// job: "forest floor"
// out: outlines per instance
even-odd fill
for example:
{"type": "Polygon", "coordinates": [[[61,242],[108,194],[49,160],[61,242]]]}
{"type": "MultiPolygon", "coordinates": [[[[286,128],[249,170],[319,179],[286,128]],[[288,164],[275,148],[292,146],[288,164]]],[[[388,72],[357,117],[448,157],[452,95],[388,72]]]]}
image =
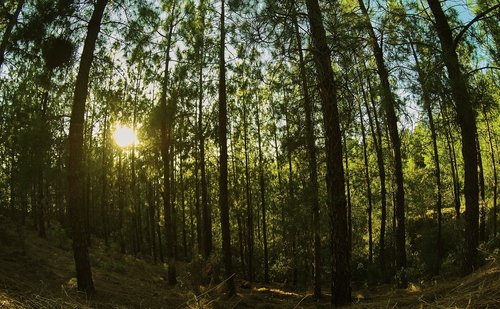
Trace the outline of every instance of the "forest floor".
{"type": "MultiPolygon", "coordinates": [[[[22,239],[19,235],[21,231],[13,226],[5,225],[5,219],[0,221],[0,308],[325,308],[329,307],[328,297],[319,302],[313,302],[310,291],[301,292],[285,290],[278,284],[262,285],[257,283],[242,289],[242,282],[238,280],[238,295],[230,299],[225,298],[220,285],[195,287],[189,284],[189,272],[187,264],[179,266],[179,285],[170,288],[164,279],[165,268],[131,256],[111,253],[100,243],[93,244],[91,257],[95,287],[98,293],[91,299],[76,291],[76,283],[73,260],[68,239],[59,232],[49,231],[47,239],[40,238],[33,232],[24,230],[22,239]]],[[[369,288],[353,289],[354,308],[500,308],[500,260],[492,258],[489,263],[470,276],[452,279],[437,279],[427,283],[410,284],[408,289],[395,289],[391,284],[369,288]]]]}

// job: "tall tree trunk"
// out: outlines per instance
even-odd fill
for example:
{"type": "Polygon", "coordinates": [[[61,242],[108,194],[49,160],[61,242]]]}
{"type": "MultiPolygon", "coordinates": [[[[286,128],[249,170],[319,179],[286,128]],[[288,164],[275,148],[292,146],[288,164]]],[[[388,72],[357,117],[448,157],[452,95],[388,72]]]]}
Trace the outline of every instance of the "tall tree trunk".
{"type": "MultiPolygon", "coordinates": [[[[281,171],[280,156],[279,152],[278,139],[278,129],[277,125],[278,119],[275,108],[272,108],[272,114],[274,122],[273,128],[274,146],[276,154],[276,167],[277,171],[279,196],[281,197],[281,204],[279,208],[280,210],[279,214],[281,226],[280,230],[282,239],[283,247],[283,254],[286,256],[287,249],[286,244],[286,240],[285,213],[284,207],[286,200],[284,199],[285,195],[281,171]]],[[[286,102],[286,91],[282,84],[283,91],[283,95],[285,99],[284,101],[286,102]]]]}
{"type": "Polygon", "coordinates": [[[194,172],[195,174],[195,207],[196,229],[197,250],[200,255],[203,251],[203,238],[202,234],[203,230],[201,214],[200,188],[199,166],[199,160],[198,156],[195,156],[195,166],[197,167],[194,172]]]}
{"type": "Polygon", "coordinates": [[[434,273],[439,274],[443,251],[442,238],[442,191],[441,174],[438,148],[437,143],[437,135],[432,111],[431,100],[426,80],[420,64],[416,49],[413,43],[410,44],[415,62],[418,76],[418,80],[421,86],[424,108],[427,114],[433,147],[434,170],[434,174],[436,181],[437,190],[436,197],[436,210],[438,223],[437,240],[437,258],[434,273]]]}
{"type": "Polygon", "coordinates": [[[452,130],[450,123],[442,104],[439,104],[439,108],[441,112],[442,118],[444,119],[446,126],[446,133],[445,135],[447,143],[448,152],[449,152],[451,172],[452,173],[453,189],[454,204],[457,221],[460,217],[461,206],[460,197],[460,187],[461,187],[458,175],[458,169],[456,161],[456,156],[453,137],[452,130]]]}
{"type": "Polygon", "coordinates": [[[253,267],[254,257],[254,226],[253,217],[252,196],[250,184],[250,168],[248,144],[248,134],[247,111],[247,105],[245,100],[243,100],[243,115],[244,137],[245,166],[245,185],[247,213],[247,247],[248,275],[248,280],[253,282],[254,278],[254,271],[253,267]]]}
{"type": "Polygon", "coordinates": [[[327,203],[329,208],[331,224],[332,257],[332,283],[331,288],[333,305],[340,306],[351,303],[350,271],[349,248],[346,210],[345,184],[344,177],[342,140],[337,102],[337,91],[330,56],[330,50],[327,44],[325,31],[322,21],[322,14],[317,0],[307,0],[306,2],[313,43],[313,56],[315,61],[321,99],[325,132],[326,159],[327,171],[326,181],[327,185],[327,203]]]}
{"type": "Polygon", "coordinates": [[[46,161],[50,159],[47,156],[47,149],[45,137],[48,132],[47,115],[49,93],[47,90],[42,93],[41,106],[40,126],[39,128],[40,132],[39,139],[36,143],[40,162],[38,167],[37,184],[36,183],[37,191],[37,221],[38,235],[42,238],[46,238],[46,230],[45,226],[46,216],[46,212],[48,207],[46,191],[46,183],[45,170],[47,165],[46,161]]]}
{"type": "Polygon", "coordinates": [[[381,83],[383,105],[385,112],[389,134],[392,145],[394,157],[394,170],[396,186],[395,221],[396,225],[395,238],[396,262],[396,267],[401,276],[398,285],[403,288],[407,286],[407,282],[405,274],[406,262],[405,217],[403,168],[401,154],[401,146],[397,124],[397,118],[395,108],[395,99],[390,87],[389,76],[385,63],[382,49],[378,42],[367,11],[365,6],[363,0],[358,0],[361,9],[364,17],[366,26],[370,37],[370,42],[377,66],[377,70],[381,83]]]}
{"type": "Polygon", "coordinates": [[[83,136],[85,105],[87,97],[89,76],[90,70],[92,63],[95,46],[107,0],[98,0],[95,5],[93,13],[88,25],[87,35],[85,40],[75,87],[69,132],[69,151],[68,174],[68,182],[69,188],[68,205],[70,220],[72,227],[73,250],[77,276],[77,285],[79,290],[84,291],[91,294],[95,292],[89,258],[83,211],[85,208],[83,196],[84,190],[82,163],[83,163],[83,136]]]}
{"type": "MultiPolygon", "coordinates": [[[[381,217],[380,228],[379,251],[379,261],[382,270],[385,270],[386,266],[385,255],[385,235],[387,215],[387,201],[386,178],[382,144],[382,134],[376,109],[373,110],[373,119],[371,113],[363,83],[361,81],[361,87],[364,99],[363,100],[369,121],[370,129],[375,147],[379,177],[381,194],[381,217]]],[[[370,95],[370,100],[373,107],[375,106],[369,80],[368,79],[370,95]]]]}
{"type": "MultiPolygon", "coordinates": [[[[292,162],[292,148],[289,142],[287,148],[288,177],[288,194],[287,198],[288,206],[291,207],[295,202],[295,197],[294,192],[295,188],[294,183],[294,176],[292,162]]],[[[290,259],[294,262],[292,263],[293,273],[293,286],[297,286],[297,279],[298,267],[296,249],[296,229],[288,232],[288,236],[285,240],[285,244],[290,244],[290,240],[292,243],[290,255],[290,259]]],[[[287,142],[291,140],[290,127],[290,123],[288,111],[288,105],[287,96],[284,88],[284,106],[286,138],[287,142]]],[[[292,222],[296,220],[295,219],[292,214],[291,220],[292,222]]],[[[282,227],[286,230],[286,226],[282,227]]]]}
{"type": "Polygon", "coordinates": [[[443,254],[442,233],[442,191],[441,174],[438,148],[437,143],[437,135],[436,131],[431,107],[430,102],[428,95],[424,94],[428,98],[424,98],[424,103],[428,118],[433,146],[433,156],[435,168],[434,174],[435,174],[437,190],[436,205],[436,209],[438,222],[437,245],[437,258],[435,272],[437,275],[439,272],[443,254]]]}
{"type": "Polygon", "coordinates": [[[118,219],[118,228],[119,238],[120,252],[125,255],[126,251],[126,247],[124,237],[124,229],[123,225],[124,219],[124,209],[125,205],[124,190],[123,186],[124,182],[124,175],[122,159],[123,155],[123,151],[121,148],[119,151],[119,161],[118,166],[119,164],[118,179],[118,206],[119,210],[118,219]]]}
{"type": "Polygon", "coordinates": [[[91,235],[92,217],[94,213],[92,190],[91,159],[92,155],[91,152],[93,148],[93,136],[92,132],[95,115],[95,105],[92,105],[92,109],[88,110],[88,111],[91,116],[90,120],[88,121],[88,125],[84,130],[84,148],[83,150],[85,158],[85,164],[84,168],[85,172],[85,187],[84,192],[85,200],[84,204],[86,205],[85,210],[85,228],[88,246],[91,247],[91,235]],[[85,136],[89,137],[88,138],[88,142],[85,142],[85,136]]]}
{"type": "MultiPolygon", "coordinates": [[[[206,175],[205,152],[205,139],[203,125],[203,100],[204,96],[203,89],[203,72],[204,64],[205,42],[204,36],[205,22],[205,12],[203,11],[202,21],[202,30],[197,37],[199,47],[198,90],[198,123],[199,155],[199,167],[201,175],[201,204],[203,216],[203,232],[202,236],[203,248],[203,253],[206,260],[212,251],[212,227],[211,210],[208,201],[208,195],[206,175]]],[[[205,10],[204,9],[204,1],[200,1],[200,10],[205,10]]]]}
{"type": "Polygon", "coordinates": [[[321,299],[321,251],[320,232],[318,175],[317,171],[316,138],[314,133],[313,104],[311,101],[307,79],[307,75],[302,47],[302,41],[299,30],[295,5],[293,5],[293,18],[295,37],[299,59],[299,63],[301,86],[305,116],[306,144],[308,157],[309,183],[309,201],[311,209],[313,234],[313,295],[314,299],[321,299]]]}
{"type": "Polygon", "coordinates": [[[264,163],[262,147],[261,127],[260,116],[260,111],[258,103],[257,106],[257,130],[258,140],[259,162],[259,180],[261,200],[262,220],[262,225],[264,257],[264,282],[269,284],[269,265],[268,246],[267,233],[266,210],[266,193],[265,189],[266,187],[264,171],[264,163]]]}
{"type": "Polygon", "coordinates": [[[5,29],[0,46],[0,69],[5,59],[5,52],[12,32],[14,27],[16,24],[25,2],[25,0],[19,0],[17,4],[16,10],[14,12],[10,17],[9,15],[9,20],[5,29]]]}
{"type": "Polygon", "coordinates": [[[162,112],[161,133],[161,154],[163,162],[163,189],[164,211],[164,220],[166,240],[166,250],[168,269],[168,284],[173,285],[177,284],[176,273],[175,242],[174,227],[173,206],[171,202],[170,161],[172,158],[171,154],[172,130],[174,118],[172,114],[173,111],[167,103],[167,94],[169,82],[169,75],[170,53],[174,23],[174,16],[176,8],[174,3],[170,17],[169,31],[167,37],[167,44],[165,54],[165,65],[162,86],[162,91],[160,101],[160,107],[162,112]]]}
{"type": "Polygon", "coordinates": [[[241,217],[238,213],[237,218],[238,237],[239,243],[239,248],[241,267],[241,269],[244,273],[246,269],[245,260],[245,252],[244,247],[245,249],[244,236],[245,238],[244,231],[244,224],[241,222],[243,221],[241,217]]]}
{"type": "Polygon", "coordinates": [[[153,181],[149,180],[147,184],[148,195],[149,225],[149,230],[151,242],[151,251],[154,263],[157,264],[157,258],[156,237],[156,221],[155,217],[156,209],[155,211],[156,205],[155,194],[154,190],[153,181]]]}
{"type": "Polygon", "coordinates": [[[447,68],[452,95],[455,102],[457,115],[457,119],[461,129],[462,145],[462,152],[464,163],[465,177],[464,190],[466,202],[466,210],[465,215],[466,219],[465,228],[464,260],[463,269],[465,274],[471,273],[477,267],[477,253],[479,230],[478,224],[479,216],[478,185],[477,156],[477,148],[470,145],[475,145],[476,130],[475,113],[473,109],[467,88],[467,85],[460,69],[460,65],[457,54],[454,47],[454,43],[451,30],[446,17],[443,11],[439,0],[427,0],[436,23],[435,25],[441,44],[445,65],[447,68]]]}
{"type": "Polygon", "coordinates": [[[366,137],[362,108],[361,107],[361,102],[359,102],[359,108],[362,139],[363,148],[364,168],[366,184],[366,191],[368,202],[367,212],[368,220],[369,247],[369,260],[370,264],[373,263],[373,241],[372,218],[372,208],[373,210],[372,202],[371,183],[371,179],[369,169],[369,160],[367,152],[366,137]]]}
{"type": "MultiPolygon", "coordinates": [[[[180,203],[182,218],[182,236],[183,252],[183,256],[184,260],[187,260],[188,256],[187,233],[186,225],[185,192],[186,190],[184,180],[184,175],[183,164],[182,153],[180,153],[179,166],[179,183],[180,199],[180,203]]],[[[181,139],[180,144],[183,145],[183,132],[180,133],[181,139]]]]}
{"type": "MultiPolygon", "coordinates": [[[[170,186],[171,198],[171,215],[173,242],[174,257],[176,262],[178,259],[178,250],[177,217],[177,207],[176,209],[177,201],[177,191],[176,187],[177,183],[176,178],[176,164],[175,166],[176,158],[176,147],[177,143],[171,138],[170,155],[171,153],[170,162],[170,171],[171,175],[170,182],[171,188],[170,186]]],[[[172,124],[172,126],[169,131],[171,132],[168,136],[177,136],[175,129],[172,124]]]]}
{"type": "MultiPolygon", "coordinates": [[[[134,143],[130,146],[132,147],[131,156],[131,182],[130,186],[132,197],[132,207],[134,211],[134,226],[135,251],[136,254],[141,252],[141,245],[143,240],[142,233],[142,219],[140,203],[140,192],[137,188],[136,156],[136,146],[134,143]]],[[[137,110],[138,106],[139,91],[138,87],[140,75],[140,70],[135,83],[135,90],[133,106],[133,111],[132,128],[134,133],[136,133],[137,127],[137,110]]]]}
{"type": "MultiPolygon", "coordinates": [[[[158,194],[159,189],[158,188],[154,191],[156,192],[155,197],[156,204],[158,205],[156,208],[157,213],[156,218],[157,216],[157,223],[156,221],[158,240],[158,252],[160,261],[163,265],[164,261],[163,247],[162,240],[162,232],[160,224],[160,199],[162,199],[161,194],[158,194]]],[[[157,182],[159,183],[159,181],[157,178],[157,182]]]]}
{"type": "Polygon", "coordinates": [[[349,247],[349,251],[350,259],[352,256],[352,244],[353,236],[352,211],[351,190],[350,179],[349,156],[349,152],[347,146],[347,138],[344,130],[344,154],[346,182],[347,200],[347,209],[348,235],[349,247]]]}
{"type": "Polygon", "coordinates": [[[487,241],[486,232],[486,212],[485,185],[483,165],[480,144],[479,137],[476,133],[477,160],[478,164],[478,179],[479,183],[480,203],[480,207],[479,230],[479,241],[487,241]]]}
{"type": "Polygon", "coordinates": [[[227,294],[232,296],[236,293],[236,289],[234,281],[234,276],[232,266],[231,240],[229,216],[228,181],[228,162],[227,139],[227,109],[226,86],[225,39],[226,34],[225,23],[225,0],[221,0],[221,7],[220,35],[219,58],[219,85],[218,89],[219,101],[219,136],[220,158],[219,191],[219,202],[222,237],[222,244],[223,258],[226,278],[227,294]]]}
{"type": "Polygon", "coordinates": [[[494,180],[493,189],[493,236],[496,237],[497,231],[497,197],[498,185],[497,164],[495,155],[495,151],[493,143],[493,138],[489,121],[484,105],[483,105],[482,109],[487,128],[491,159],[492,164],[493,176],[493,182],[494,180]]]}
{"type": "Polygon", "coordinates": [[[101,163],[101,196],[100,213],[102,229],[102,237],[104,238],[106,247],[110,246],[109,245],[108,224],[107,210],[108,206],[108,180],[107,176],[108,164],[108,125],[109,107],[107,100],[104,111],[104,127],[102,133],[102,146],[103,144],[101,163]]]}

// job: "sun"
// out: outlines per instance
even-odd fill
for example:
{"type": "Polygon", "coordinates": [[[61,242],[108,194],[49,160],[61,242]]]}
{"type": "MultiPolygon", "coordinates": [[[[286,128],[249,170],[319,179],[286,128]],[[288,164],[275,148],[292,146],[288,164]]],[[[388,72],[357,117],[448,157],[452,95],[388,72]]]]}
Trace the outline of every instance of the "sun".
{"type": "Polygon", "coordinates": [[[113,134],[113,137],[117,145],[124,148],[133,145],[137,145],[138,143],[136,132],[132,129],[128,127],[118,124],[113,134]]]}

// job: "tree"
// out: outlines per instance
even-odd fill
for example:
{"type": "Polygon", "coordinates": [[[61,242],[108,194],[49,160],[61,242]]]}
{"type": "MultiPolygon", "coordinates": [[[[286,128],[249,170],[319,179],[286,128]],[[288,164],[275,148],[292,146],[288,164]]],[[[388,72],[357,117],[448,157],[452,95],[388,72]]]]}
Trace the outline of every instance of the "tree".
{"type": "Polygon", "coordinates": [[[342,138],[337,104],[336,87],[330,56],[330,50],[327,44],[325,28],[323,24],[321,11],[317,0],[307,0],[306,3],[313,44],[313,56],[315,61],[323,114],[323,122],[325,133],[326,158],[327,162],[326,180],[327,184],[327,201],[331,223],[332,263],[332,304],[339,306],[351,303],[350,272],[349,249],[347,222],[347,209],[345,194],[345,184],[344,180],[342,138]]]}
{"type": "Polygon", "coordinates": [[[434,174],[436,181],[436,210],[438,222],[437,245],[437,259],[434,272],[439,273],[443,253],[442,234],[442,189],[441,172],[439,154],[437,142],[437,135],[431,103],[431,99],[429,87],[430,78],[426,80],[423,69],[420,63],[416,48],[412,42],[410,42],[412,53],[414,59],[419,83],[421,87],[423,104],[428,119],[433,148],[434,174]]]}
{"type": "Polygon", "coordinates": [[[319,215],[319,199],[316,145],[316,140],[314,132],[313,119],[313,104],[310,97],[304,58],[302,47],[302,41],[299,30],[295,5],[293,5],[292,10],[293,14],[292,18],[294,34],[297,47],[297,51],[299,58],[299,68],[302,94],[303,96],[302,101],[304,106],[305,114],[306,143],[308,154],[308,163],[310,182],[310,200],[312,217],[313,231],[313,242],[314,250],[313,264],[314,298],[318,300],[321,296],[321,251],[319,215]]]}
{"type": "Polygon", "coordinates": [[[9,16],[7,26],[2,37],[2,40],[0,44],[0,67],[1,67],[5,59],[5,52],[8,45],[11,34],[13,29],[16,24],[25,2],[25,0],[18,0],[16,8],[13,14],[9,16]]]}
{"type": "Polygon", "coordinates": [[[162,91],[160,101],[160,105],[162,117],[161,126],[161,152],[163,163],[163,181],[164,215],[166,234],[167,249],[168,269],[168,280],[169,284],[174,285],[177,283],[176,274],[175,238],[174,221],[175,220],[172,201],[171,200],[171,179],[170,166],[172,158],[172,134],[175,108],[173,107],[173,103],[176,98],[171,98],[167,101],[167,93],[169,85],[169,79],[170,51],[172,44],[172,38],[175,19],[176,4],[174,1],[171,13],[166,45],[164,72],[162,82],[162,91]]]}
{"type": "Polygon", "coordinates": [[[218,136],[220,152],[219,181],[219,199],[220,215],[222,235],[222,245],[224,265],[225,268],[227,292],[228,296],[233,296],[236,292],[232,267],[231,240],[229,216],[228,183],[228,161],[227,138],[227,107],[226,86],[225,39],[226,35],[225,22],[225,0],[221,0],[220,38],[219,55],[219,86],[218,90],[219,98],[219,129],[218,136]]]}
{"type": "Polygon", "coordinates": [[[203,219],[203,241],[202,239],[203,246],[203,250],[205,258],[208,258],[212,250],[212,227],[211,210],[208,201],[208,192],[206,176],[205,147],[205,134],[203,124],[203,99],[204,95],[203,88],[203,74],[205,46],[205,40],[204,36],[205,26],[205,12],[204,1],[200,1],[199,8],[201,16],[201,23],[198,35],[196,39],[199,50],[199,70],[198,93],[198,121],[199,157],[199,168],[201,176],[201,200],[203,219]]]}
{"type": "Polygon", "coordinates": [[[407,284],[405,275],[406,261],[405,215],[404,192],[403,170],[401,154],[401,144],[397,124],[397,118],[395,108],[395,99],[390,87],[389,74],[384,60],[383,51],[379,44],[373,28],[366,8],[363,0],[358,0],[365,22],[366,27],[370,38],[370,43],[375,59],[377,67],[377,72],[380,77],[383,106],[385,112],[389,134],[394,155],[394,170],[396,186],[395,209],[395,214],[396,232],[395,230],[396,264],[397,269],[400,273],[399,287],[406,287],[407,284]]]}
{"type": "Polygon", "coordinates": [[[83,152],[83,126],[85,110],[85,104],[88,92],[89,74],[92,64],[94,51],[104,11],[107,4],[107,0],[98,0],[95,5],[88,27],[87,33],[81,57],[75,88],[70,122],[69,137],[68,185],[69,186],[68,197],[68,205],[70,220],[72,224],[72,230],[73,250],[77,276],[77,281],[78,289],[91,294],[95,292],[92,277],[88,252],[88,246],[84,222],[83,211],[86,207],[83,203],[83,192],[84,186],[82,174],[83,152]]]}
{"type": "Polygon", "coordinates": [[[455,45],[452,32],[446,16],[439,1],[437,0],[427,0],[435,21],[435,26],[441,45],[443,59],[448,72],[449,81],[457,115],[457,121],[461,129],[462,147],[462,153],[464,164],[464,192],[466,203],[466,207],[464,255],[463,272],[466,274],[471,273],[477,266],[477,251],[479,232],[479,228],[478,224],[479,216],[478,186],[477,155],[476,140],[477,131],[475,117],[475,113],[472,106],[466,82],[460,67],[460,63],[455,49],[455,45]]]}

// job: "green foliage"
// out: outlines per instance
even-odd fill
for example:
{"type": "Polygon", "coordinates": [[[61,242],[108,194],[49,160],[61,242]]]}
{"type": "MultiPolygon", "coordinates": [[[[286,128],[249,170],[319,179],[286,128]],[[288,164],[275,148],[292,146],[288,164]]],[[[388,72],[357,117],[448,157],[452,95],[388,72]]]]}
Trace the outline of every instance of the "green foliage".
{"type": "MultiPolygon", "coordinates": [[[[114,250],[123,237],[125,254],[159,260],[165,249],[164,190],[170,192],[177,238],[177,258],[193,262],[193,272],[199,272],[197,228],[203,224],[201,216],[200,135],[204,136],[208,202],[212,217],[215,250],[210,259],[216,281],[223,280],[218,201],[219,159],[217,93],[218,81],[219,1],[122,1],[111,1],[102,27],[91,73],[84,128],[84,167],[86,218],[91,239],[105,239],[114,250]],[[171,125],[171,188],[164,188],[160,130],[163,123],[171,125]],[[112,137],[117,122],[137,129],[140,143],[133,148],[119,149],[112,137]],[[159,107],[167,58],[166,114],[159,107]],[[202,108],[202,131],[198,128],[200,99],[202,108]],[[172,30],[171,47],[166,48],[169,31],[172,30]]],[[[233,255],[238,277],[245,277],[248,270],[248,217],[252,215],[256,279],[262,281],[264,253],[259,179],[258,128],[262,142],[270,272],[271,281],[308,288],[311,282],[312,237],[311,196],[302,90],[291,1],[237,1],[228,1],[226,53],[227,75],[230,212],[233,255]],[[247,214],[246,180],[253,209],[247,214]],[[245,134],[247,138],[248,172],[246,176],[245,134]]],[[[36,219],[52,224],[47,237],[59,248],[70,249],[67,228],[67,168],[69,106],[75,88],[74,79],[78,69],[72,58],[80,52],[93,1],[28,1],[9,45],[9,60],[2,69],[0,77],[0,210],[39,229],[36,219]]],[[[423,91],[427,89],[436,127],[443,191],[443,254],[440,271],[443,275],[459,274],[462,261],[463,223],[454,217],[454,184],[464,213],[462,148],[447,76],[443,71],[438,40],[421,1],[370,2],[369,12],[389,70],[391,87],[396,97],[402,142],[407,232],[408,267],[404,276],[413,281],[433,275],[437,269],[437,223],[435,166],[428,117],[424,108],[423,91]],[[420,81],[410,45],[412,40],[424,78],[420,81]]],[[[393,158],[391,142],[387,136],[377,68],[370,53],[365,26],[356,1],[347,0],[334,2],[320,1],[334,68],[346,156],[352,217],[352,278],[370,285],[403,280],[401,270],[394,269],[393,200],[393,158]],[[387,212],[385,240],[386,270],[380,268],[381,188],[376,148],[380,144],[386,176],[387,212]],[[373,209],[373,263],[368,262],[368,230],[365,168],[369,170],[373,209]],[[360,123],[361,118],[365,126],[368,159],[365,167],[360,123]]],[[[485,175],[488,241],[481,247],[485,252],[483,259],[500,245],[492,235],[494,183],[493,166],[498,166],[498,144],[500,133],[498,72],[480,66],[498,67],[497,28],[493,18],[486,18],[473,27],[458,48],[475,106],[485,175]],[[492,133],[491,152],[486,120],[492,133]]],[[[325,287],[331,276],[330,220],[326,204],[326,163],[323,124],[304,2],[294,3],[305,62],[306,82],[312,100],[318,165],[322,274],[325,287]]],[[[113,255],[109,258],[93,257],[92,263],[110,272],[127,273],[123,263],[113,255]]],[[[4,31],[7,14],[13,10],[15,0],[0,5],[0,30],[4,31]]],[[[14,243],[16,231],[0,224],[0,241],[14,243]]],[[[446,11],[457,31],[465,21],[455,7],[446,11]]],[[[469,6],[478,13],[489,4],[482,0],[469,6]]]]}
{"type": "Polygon", "coordinates": [[[72,241],[71,240],[68,236],[68,232],[63,228],[59,222],[55,222],[48,231],[48,237],[54,244],[57,247],[64,250],[69,251],[71,250],[72,241]]]}

